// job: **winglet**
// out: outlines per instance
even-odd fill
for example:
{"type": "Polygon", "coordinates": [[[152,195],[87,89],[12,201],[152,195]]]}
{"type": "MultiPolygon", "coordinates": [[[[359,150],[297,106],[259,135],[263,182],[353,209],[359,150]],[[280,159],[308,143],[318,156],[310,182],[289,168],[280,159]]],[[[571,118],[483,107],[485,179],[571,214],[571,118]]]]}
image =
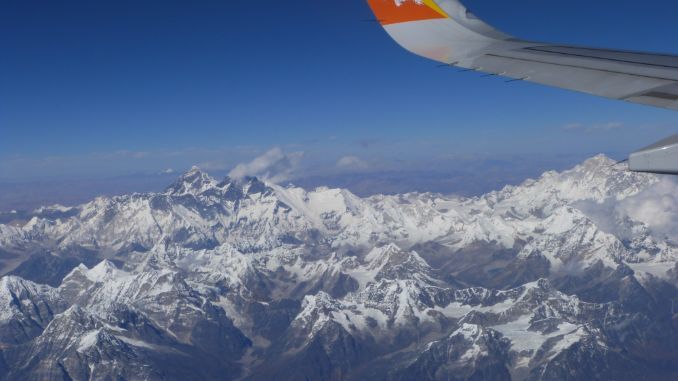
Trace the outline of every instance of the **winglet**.
{"type": "Polygon", "coordinates": [[[382,25],[388,25],[416,21],[450,18],[446,12],[438,6],[434,0],[368,0],[368,3],[372,9],[376,17],[382,25]]]}
{"type": "Polygon", "coordinates": [[[452,63],[464,68],[474,68],[473,59],[497,42],[510,38],[486,24],[476,17],[458,0],[367,0],[377,19],[389,35],[404,48],[416,54],[448,65],[452,63]]]}

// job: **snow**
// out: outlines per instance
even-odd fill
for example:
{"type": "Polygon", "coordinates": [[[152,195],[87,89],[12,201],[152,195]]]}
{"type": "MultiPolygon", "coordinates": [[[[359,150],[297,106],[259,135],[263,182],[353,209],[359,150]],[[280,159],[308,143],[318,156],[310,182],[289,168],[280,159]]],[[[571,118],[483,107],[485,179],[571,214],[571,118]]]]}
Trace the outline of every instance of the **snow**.
{"type": "Polygon", "coordinates": [[[437,307],[436,310],[440,312],[444,315],[448,317],[455,318],[459,318],[463,317],[472,311],[477,310],[473,307],[469,305],[465,305],[458,302],[454,302],[444,307],[437,307]]]}
{"type": "Polygon", "coordinates": [[[125,343],[136,347],[152,349],[156,347],[153,345],[143,341],[123,336],[114,336],[118,339],[125,343]]]}
{"type": "Polygon", "coordinates": [[[476,338],[480,335],[481,327],[477,325],[464,323],[459,329],[452,334],[452,336],[461,335],[468,340],[470,340],[472,343],[471,347],[460,357],[460,361],[473,361],[479,357],[482,353],[482,349],[479,345],[475,343],[476,338]]]}
{"type": "Polygon", "coordinates": [[[374,248],[365,256],[364,260],[366,264],[353,269],[344,270],[352,277],[359,282],[361,289],[365,289],[367,285],[376,281],[376,278],[379,273],[386,265],[391,255],[401,251],[401,250],[396,244],[390,244],[380,248],[374,248]]]}
{"type": "Polygon", "coordinates": [[[340,311],[333,312],[329,315],[333,320],[340,324],[347,332],[367,332],[376,328],[379,331],[384,330],[388,328],[389,317],[383,312],[377,309],[361,305],[356,307],[355,308],[349,307],[340,311]],[[376,324],[375,328],[373,324],[368,323],[368,320],[376,324]]]}
{"type": "MultiPolygon", "coordinates": [[[[74,245],[117,249],[135,244],[149,249],[168,237],[185,236],[184,243],[199,246],[205,242],[215,242],[219,245],[230,244],[239,250],[272,249],[280,245],[278,237],[291,233],[296,237],[315,228],[327,235],[333,247],[356,246],[374,247],[375,243],[396,243],[403,247],[433,241],[444,243],[452,249],[460,249],[478,242],[492,243],[510,250],[519,240],[532,242],[521,254],[542,253],[556,269],[564,263],[563,257],[575,252],[582,252],[585,267],[602,260],[607,267],[616,267],[619,257],[634,255],[619,248],[622,242],[613,235],[604,233],[572,205],[585,200],[600,204],[607,199],[616,202],[633,196],[656,183],[655,176],[620,173],[607,168],[610,160],[601,155],[569,171],[548,173],[538,179],[472,199],[414,194],[360,198],[343,189],[319,188],[313,191],[267,184],[273,193],[246,196],[238,203],[220,199],[218,195],[246,184],[230,183],[222,185],[196,168],[183,175],[168,193],[101,198],[77,208],[79,215],[56,221],[34,218],[20,232],[0,226],[0,247],[40,235],[64,248],[74,245]],[[551,248],[563,234],[571,238],[566,251],[556,252],[551,248]],[[191,194],[199,204],[186,203],[180,197],[191,194]],[[281,203],[291,208],[289,212],[278,208],[281,203]],[[22,236],[21,232],[31,232],[30,237],[22,236]],[[160,209],[154,207],[159,203],[167,206],[160,209]]],[[[364,286],[373,274],[356,272],[356,276],[364,286]]],[[[678,256],[678,251],[665,251],[666,261],[674,261],[678,256]]]]}
{"type": "Polygon", "coordinates": [[[480,334],[480,326],[473,324],[463,323],[459,329],[455,331],[452,335],[461,335],[465,337],[466,339],[473,340],[480,334]]]}
{"type": "Polygon", "coordinates": [[[90,281],[102,283],[119,277],[122,273],[113,263],[107,260],[104,260],[97,265],[91,269],[85,272],[85,275],[90,281]]]}
{"type": "Polygon", "coordinates": [[[82,336],[79,342],[79,345],[76,351],[81,353],[84,352],[93,346],[97,344],[99,333],[102,331],[98,329],[89,331],[82,336]]]}
{"type": "MultiPolygon", "coordinates": [[[[552,355],[551,358],[553,358],[563,351],[570,348],[573,345],[579,342],[583,338],[587,336],[586,330],[580,327],[564,335],[551,350],[552,355]]],[[[563,329],[559,329],[559,333],[563,331],[563,329]]]]}
{"type": "Polygon", "coordinates": [[[372,335],[378,335],[390,328],[405,326],[417,322],[423,322],[433,320],[432,316],[427,313],[431,310],[419,303],[419,294],[423,291],[412,281],[384,281],[370,284],[367,288],[357,293],[352,293],[341,300],[332,299],[327,293],[321,292],[314,296],[307,296],[304,300],[304,307],[302,312],[298,315],[296,320],[303,326],[311,326],[313,335],[328,322],[333,321],[339,324],[349,332],[360,332],[372,335]]]}
{"type": "Polygon", "coordinates": [[[512,349],[519,352],[526,351],[533,351],[539,348],[545,341],[545,337],[539,332],[527,330],[530,328],[531,315],[525,315],[516,320],[506,324],[492,327],[494,329],[500,332],[510,339],[512,343],[512,349]]]}
{"type": "Polygon", "coordinates": [[[568,322],[564,322],[558,325],[557,330],[546,334],[535,330],[530,330],[532,315],[523,315],[518,319],[508,323],[491,327],[501,333],[511,341],[511,350],[518,352],[520,359],[518,367],[526,366],[538,350],[551,338],[563,335],[567,338],[563,343],[553,349],[553,351],[558,351],[569,348],[581,335],[574,334],[580,330],[579,326],[568,322]]]}
{"type": "Polygon", "coordinates": [[[0,279],[0,323],[5,323],[15,318],[20,318],[23,313],[16,304],[20,303],[27,306],[35,302],[42,301],[48,303],[55,303],[59,298],[57,290],[45,285],[41,285],[28,281],[16,276],[5,276],[0,279]]]}

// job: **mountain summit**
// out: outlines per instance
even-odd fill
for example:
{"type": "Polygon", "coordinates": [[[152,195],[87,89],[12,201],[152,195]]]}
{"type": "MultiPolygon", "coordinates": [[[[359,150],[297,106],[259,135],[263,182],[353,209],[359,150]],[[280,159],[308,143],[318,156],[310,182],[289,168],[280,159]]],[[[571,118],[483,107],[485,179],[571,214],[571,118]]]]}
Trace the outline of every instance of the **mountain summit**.
{"type": "Polygon", "coordinates": [[[186,194],[197,195],[208,190],[209,189],[214,187],[217,183],[214,179],[207,174],[203,172],[195,165],[191,170],[182,175],[176,182],[168,187],[166,191],[169,194],[177,196],[185,195],[186,194]]]}
{"type": "Polygon", "coordinates": [[[343,189],[320,188],[312,191],[269,184],[254,178],[216,180],[194,166],[163,192],[100,198],[74,208],[40,209],[25,226],[0,226],[0,253],[4,256],[0,289],[0,380],[188,380],[413,380],[507,380],[672,379],[678,374],[677,321],[671,306],[678,297],[678,241],[669,226],[678,222],[668,215],[659,226],[645,211],[670,207],[677,186],[670,179],[616,170],[611,159],[599,155],[566,172],[548,172],[539,178],[474,198],[415,193],[361,198],[343,189]]]}

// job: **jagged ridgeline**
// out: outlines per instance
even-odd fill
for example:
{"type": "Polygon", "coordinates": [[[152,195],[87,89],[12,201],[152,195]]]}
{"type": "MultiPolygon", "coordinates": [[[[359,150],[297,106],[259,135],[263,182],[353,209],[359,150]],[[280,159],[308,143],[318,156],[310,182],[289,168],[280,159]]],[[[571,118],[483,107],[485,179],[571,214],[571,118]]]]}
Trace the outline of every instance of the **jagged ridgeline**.
{"type": "Polygon", "coordinates": [[[678,317],[676,219],[665,214],[678,187],[669,179],[615,170],[612,160],[599,156],[563,173],[550,172],[535,180],[475,198],[419,194],[360,198],[345,190],[321,188],[311,191],[265,183],[253,178],[217,181],[195,167],[162,193],[101,198],[77,207],[49,207],[36,210],[24,223],[0,226],[0,342],[0,380],[622,380],[678,380],[678,317]]]}

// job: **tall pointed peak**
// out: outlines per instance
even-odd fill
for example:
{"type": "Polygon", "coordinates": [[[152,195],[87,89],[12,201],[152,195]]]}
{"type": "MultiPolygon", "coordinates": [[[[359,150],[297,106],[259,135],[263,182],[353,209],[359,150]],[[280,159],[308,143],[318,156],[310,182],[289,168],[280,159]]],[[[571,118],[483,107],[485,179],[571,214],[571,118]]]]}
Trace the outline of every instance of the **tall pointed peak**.
{"type": "Polygon", "coordinates": [[[206,191],[212,188],[217,184],[216,180],[203,171],[198,166],[194,166],[188,171],[180,176],[176,182],[167,188],[166,193],[176,196],[188,194],[197,195],[206,191]]]}
{"type": "Polygon", "coordinates": [[[595,156],[584,161],[580,166],[580,167],[589,169],[603,167],[607,167],[615,164],[616,161],[603,154],[599,154],[595,156]]]}
{"type": "Polygon", "coordinates": [[[201,168],[195,165],[193,165],[189,170],[182,175],[182,177],[184,177],[196,174],[202,174],[204,173],[201,168]]]}
{"type": "Polygon", "coordinates": [[[115,276],[120,270],[109,260],[105,259],[91,269],[87,273],[88,277],[92,280],[99,281],[115,276]]]}

